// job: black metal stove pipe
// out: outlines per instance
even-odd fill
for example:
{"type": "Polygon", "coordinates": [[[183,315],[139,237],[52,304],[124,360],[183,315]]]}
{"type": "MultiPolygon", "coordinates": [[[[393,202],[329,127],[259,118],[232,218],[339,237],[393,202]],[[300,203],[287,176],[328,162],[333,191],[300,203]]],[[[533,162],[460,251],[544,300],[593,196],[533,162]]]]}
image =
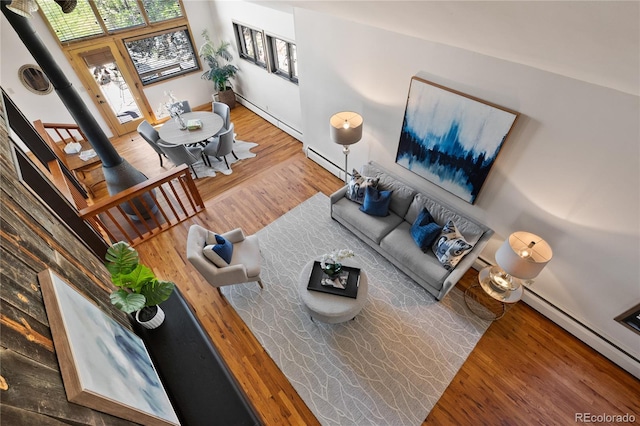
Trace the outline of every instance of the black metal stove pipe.
{"type": "Polygon", "coordinates": [[[110,168],[121,164],[124,160],[115,149],[97,122],[62,71],[36,32],[29,23],[28,19],[10,11],[6,7],[11,1],[1,0],[1,6],[2,12],[14,29],[24,44],[50,81],[64,104],[75,121],[86,136],[93,149],[101,160],[105,168],[110,168]]]}

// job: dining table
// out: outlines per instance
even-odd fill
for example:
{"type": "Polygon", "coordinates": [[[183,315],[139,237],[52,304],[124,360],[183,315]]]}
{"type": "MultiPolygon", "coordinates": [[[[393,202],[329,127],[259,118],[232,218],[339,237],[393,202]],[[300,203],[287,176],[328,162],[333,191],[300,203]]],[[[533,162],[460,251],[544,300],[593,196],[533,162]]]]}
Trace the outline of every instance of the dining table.
{"type": "Polygon", "coordinates": [[[159,135],[161,139],[168,143],[175,144],[189,145],[203,142],[210,138],[220,131],[224,125],[223,119],[218,115],[212,112],[204,111],[196,111],[182,114],[182,118],[185,124],[190,120],[200,120],[202,126],[193,130],[181,129],[176,120],[170,120],[164,123],[159,130],[159,135]]]}

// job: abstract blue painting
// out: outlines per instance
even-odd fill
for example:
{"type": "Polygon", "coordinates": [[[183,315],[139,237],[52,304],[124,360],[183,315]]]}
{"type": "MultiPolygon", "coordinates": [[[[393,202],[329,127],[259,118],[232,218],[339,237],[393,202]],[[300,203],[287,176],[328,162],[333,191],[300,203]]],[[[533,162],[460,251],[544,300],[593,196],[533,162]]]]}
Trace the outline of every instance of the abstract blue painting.
{"type": "Polygon", "coordinates": [[[68,399],[72,402],[146,425],[180,425],[179,421],[142,339],[101,311],[97,306],[51,270],[47,269],[38,275],[56,350],[68,399]]]}
{"type": "Polygon", "coordinates": [[[518,116],[517,113],[488,103],[440,86],[417,77],[412,77],[396,159],[397,163],[470,203],[474,203],[502,146],[518,116]]]}

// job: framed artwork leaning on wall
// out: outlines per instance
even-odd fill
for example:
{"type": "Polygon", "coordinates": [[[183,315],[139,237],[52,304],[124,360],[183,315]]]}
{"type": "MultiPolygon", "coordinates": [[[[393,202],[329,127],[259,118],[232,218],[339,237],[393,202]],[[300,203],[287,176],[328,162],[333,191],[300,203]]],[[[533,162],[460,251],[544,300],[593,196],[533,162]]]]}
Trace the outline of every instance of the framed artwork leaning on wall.
{"type": "Polygon", "coordinates": [[[515,112],[444,87],[415,76],[411,81],[396,158],[395,162],[468,202],[473,204],[519,114],[515,112]]]}
{"type": "Polygon", "coordinates": [[[68,401],[144,425],[180,425],[179,421],[141,338],[104,313],[96,305],[49,268],[38,275],[66,393],[68,401]]]}

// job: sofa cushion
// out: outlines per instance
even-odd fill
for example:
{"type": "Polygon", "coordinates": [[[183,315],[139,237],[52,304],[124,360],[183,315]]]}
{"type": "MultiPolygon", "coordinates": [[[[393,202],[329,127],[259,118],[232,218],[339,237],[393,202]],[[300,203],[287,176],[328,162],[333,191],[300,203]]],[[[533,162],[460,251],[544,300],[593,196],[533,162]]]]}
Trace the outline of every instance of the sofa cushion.
{"type": "Polygon", "coordinates": [[[362,167],[363,174],[370,176],[376,176],[379,180],[377,189],[393,191],[390,206],[390,210],[399,216],[404,217],[416,193],[414,189],[382,170],[369,162],[362,167]]]}
{"type": "Polygon", "coordinates": [[[381,191],[370,186],[365,188],[365,195],[363,204],[360,208],[361,211],[367,214],[375,216],[387,216],[389,213],[389,206],[391,199],[392,191],[381,191]]]}
{"type": "Polygon", "coordinates": [[[348,183],[347,187],[347,191],[345,196],[349,199],[360,204],[364,203],[365,192],[366,187],[377,187],[379,178],[374,177],[364,176],[359,173],[356,169],[353,169],[352,176],[348,183]]]}
{"type": "Polygon", "coordinates": [[[436,257],[447,270],[453,270],[458,263],[468,252],[472,250],[473,245],[468,243],[460,233],[453,221],[449,220],[443,228],[439,237],[433,244],[433,251],[436,257]]]}
{"type": "Polygon", "coordinates": [[[372,216],[362,213],[359,208],[361,206],[352,202],[346,198],[343,198],[332,205],[332,213],[333,217],[339,218],[354,228],[362,234],[377,244],[379,244],[381,239],[386,235],[394,228],[404,220],[392,212],[387,216],[382,217],[376,216],[372,216]]]}
{"type": "Polygon", "coordinates": [[[466,241],[472,245],[476,243],[484,233],[485,229],[477,224],[455,212],[439,202],[435,201],[423,194],[419,193],[415,196],[404,218],[408,223],[414,223],[423,208],[427,208],[437,224],[444,226],[450,220],[454,222],[460,233],[464,236],[466,241]]]}
{"type": "Polygon", "coordinates": [[[404,221],[381,240],[380,247],[408,270],[428,281],[430,285],[440,290],[445,279],[449,273],[436,258],[433,253],[429,251],[425,253],[415,244],[410,234],[410,229],[411,225],[408,222],[404,221]]]}
{"type": "Polygon", "coordinates": [[[437,224],[427,209],[425,207],[411,226],[410,233],[413,239],[420,249],[424,252],[428,251],[435,240],[440,234],[442,227],[437,224]]]}

